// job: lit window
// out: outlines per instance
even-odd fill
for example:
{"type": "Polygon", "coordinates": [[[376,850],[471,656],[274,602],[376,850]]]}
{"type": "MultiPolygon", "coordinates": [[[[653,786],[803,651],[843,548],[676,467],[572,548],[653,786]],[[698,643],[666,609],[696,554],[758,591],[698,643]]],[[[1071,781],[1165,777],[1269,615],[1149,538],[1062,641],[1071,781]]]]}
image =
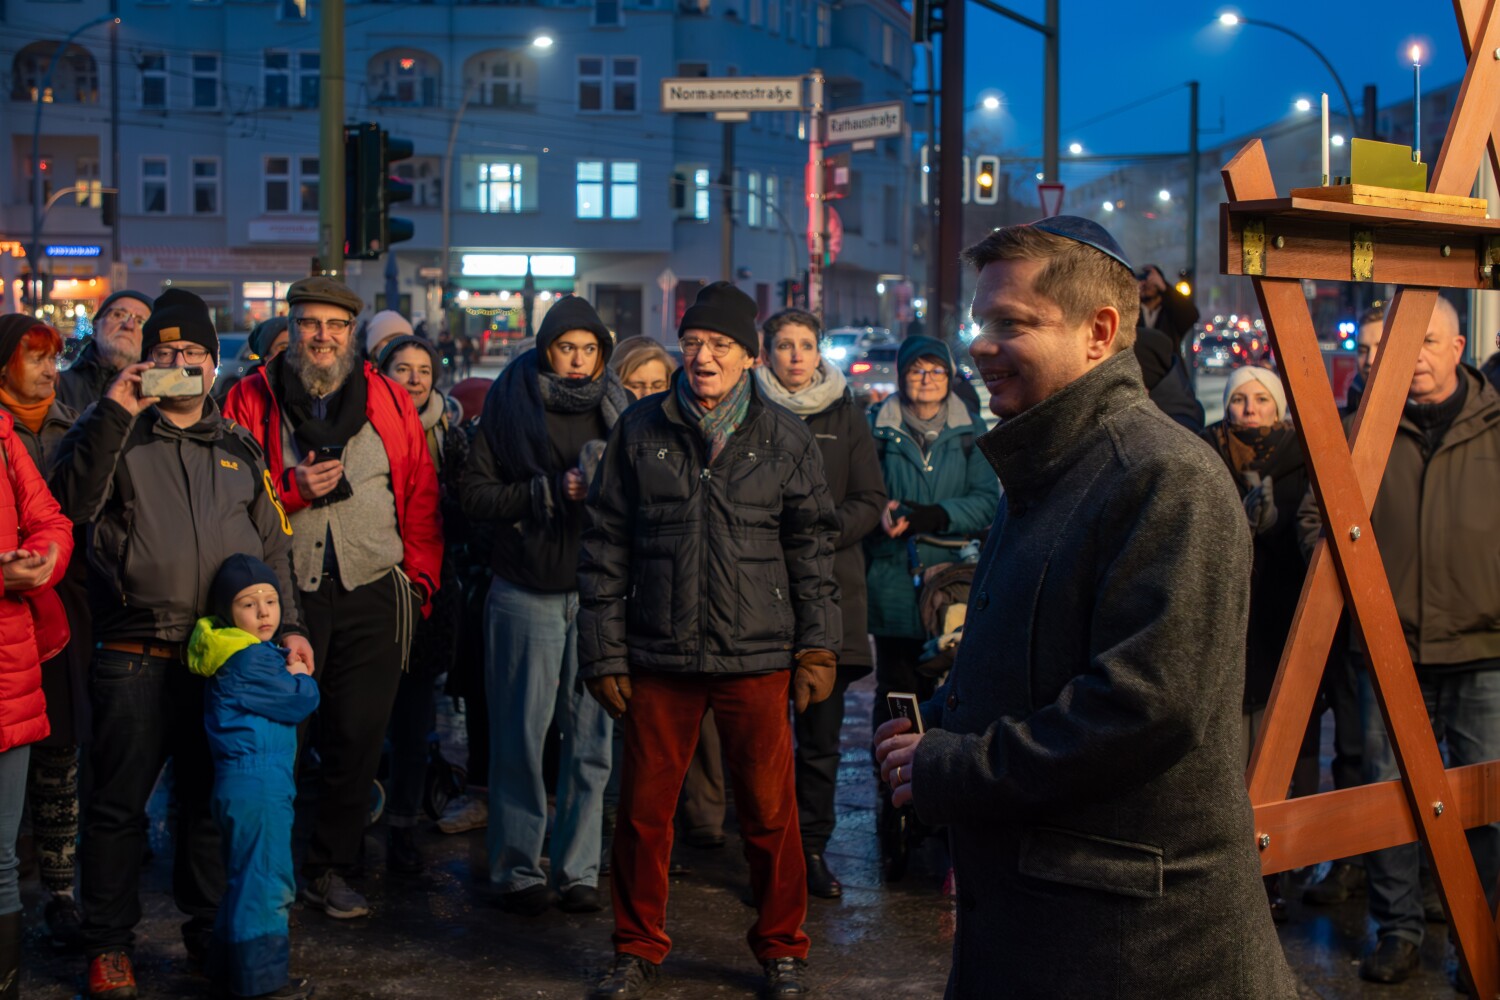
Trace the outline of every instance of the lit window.
{"type": "Polygon", "coordinates": [[[505,162],[485,162],[479,164],[479,195],[478,210],[487,213],[513,213],[521,210],[523,173],[521,164],[505,162]]]}
{"type": "Polygon", "coordinates": [[[749,171],[747,181],[747,224],[749,228],[760,228],[763,210],[760,193],[760,185],[761,177],[758,171],[749,171]]]}

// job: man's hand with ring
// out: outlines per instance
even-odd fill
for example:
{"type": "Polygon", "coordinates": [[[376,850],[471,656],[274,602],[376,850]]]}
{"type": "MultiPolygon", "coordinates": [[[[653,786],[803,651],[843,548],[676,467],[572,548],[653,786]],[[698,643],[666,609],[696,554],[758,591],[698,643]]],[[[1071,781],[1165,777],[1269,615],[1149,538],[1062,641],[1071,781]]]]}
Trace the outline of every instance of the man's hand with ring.
{"type": "Polygon", "coordinates": [[[923,735],[909,732],[912,722],[903,718],[889,720],[877,729],[875,736],[875,757],[881,768],[881,777],[892,789],[892,804],[898,808],[912,803],[912,762],[923,735]]]}

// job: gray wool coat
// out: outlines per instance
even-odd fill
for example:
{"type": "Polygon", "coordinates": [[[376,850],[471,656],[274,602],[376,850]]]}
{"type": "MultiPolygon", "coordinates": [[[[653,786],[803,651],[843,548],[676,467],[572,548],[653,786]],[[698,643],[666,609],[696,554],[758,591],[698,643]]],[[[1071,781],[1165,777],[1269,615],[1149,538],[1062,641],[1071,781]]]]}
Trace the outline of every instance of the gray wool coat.
{"type": "Polygon", "coordinates": [[[980,439],[979,446],[999,476],[1005,494],[972,588],[965,636],[949,679],[922,711],[928,731],[914,756],[912,786],[919,818],[948,826],[958,889],[958,924],[947,996],[951,998],[1087,997],[1091,1000],[1291,1000],[1297,991],[1269,917],[1238,745],[1252,540],[1225,465],[1200,441],[1149,402],[1135,357],[1126,351],[980,439]]]}

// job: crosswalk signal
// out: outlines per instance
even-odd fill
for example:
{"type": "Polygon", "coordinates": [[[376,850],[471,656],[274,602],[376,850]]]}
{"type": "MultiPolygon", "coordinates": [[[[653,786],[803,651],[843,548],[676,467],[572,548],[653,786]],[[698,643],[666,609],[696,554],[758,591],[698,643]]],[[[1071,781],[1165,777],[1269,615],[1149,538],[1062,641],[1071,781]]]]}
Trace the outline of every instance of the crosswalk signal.
{"type": "Polygon", "coordinates": [[[911,25],[911,37],[913,44],[923,44],[931,41],[933,36],[943,30],[943,24],[940,15],[944,0],[912,0],[911,25]]]}
{"type": "Polygon", "coordinates": [[[345,127],[345,257],[352,259],[377,259],[393,243],[412,239],[415,227],[408,219],[389,216],[390,205],[412,199],[412,186],[392,177],[392,164],[413,156],[414,148],[412,141],[392,138],[374,122],[345,127]]]}
{"type": "Polygon", "coordinates": [[[997,204],[999,189],[999,157],[991,155],[982,155],[975,158],[974,169],[974,184],[973,201],[977,204],[997,204]]]}

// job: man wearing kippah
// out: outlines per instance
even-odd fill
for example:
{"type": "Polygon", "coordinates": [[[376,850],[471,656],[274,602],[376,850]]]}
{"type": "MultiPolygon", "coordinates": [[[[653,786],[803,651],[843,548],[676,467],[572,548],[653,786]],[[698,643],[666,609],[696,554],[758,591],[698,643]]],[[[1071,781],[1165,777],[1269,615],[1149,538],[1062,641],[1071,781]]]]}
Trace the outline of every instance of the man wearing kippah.
{"type": "Polygon", "coordinates": [[[1093,221],[1065,216],[997,230],[963,255],[978,272],[972,312],[981,329],[970,349],[1001,423],[977,442],[1004,490],[971,590],[964,637],[947,682],[922,708],[923,733],[901,718],[879,727],[876,752],[896,806],[912,803],[923,822],[948,828],[959,894],[949,998],[1012,997],[1212,997],[1226,1000],[1290,1000],[1298,995],[1266,908],[1241,762],[1239,729],[1252,543],[1238,495],[1224,465],[1190,433],[1149,402],[1132,346],[1139,286],[1116,241],[1093,221]]]}
{"type": "Polygon", "coordinates": [[[224,413],[251,430],[264,452],[273,484],[292,525],[297,582],[316,658],[315,676],[321,692],[316,744],[320,759],[316,810],[303,866],[303,901],[335,919],[357,918],[370,912],[365,898],[345,881],[358,859],[384,736],[417,619],[427,614],[438,585],[443,551],[437,478],[411,395],[359,357],[353,324],[364,303],[338,279],[317,275],[294,283],[288,291],[290,341],[286,350],[249,374],[230,391],[224,413]]]}
{"type": "Polygon", "coordinates": [[[142,292],[122,288],[105,298],[93,316],[94,336],[64,372],[59,375],[57,392],[59,399],[77,413],[99,400],[105,390],[120,372],[140,359],[142,329],[151,315],[154,299],[142,292]]]}
{"type": "Polygon", "coordinates": [[[194,960],[205,958],[224,881],[219,839],[209,803],[214,774],[203,725],[204,681],[188,672],[183,649],[196,621],[208,608],[208,586],[221,563],[234,554],[251,554],[274,569],[281,589],[283,645],[311,666],[313,653],[304,633],[292,575],[290,528],[268,488],[259,450],[245,430],[223,419],[210,393],[220,344],[206,304],[191,292],[173,289],[159,297],[141,331],[136,357],[66,434],[54,460],[50,484],[67,516],[88,528],[87,553],[95,646],[91,671],[93,728],[89,749],[92,780],[79,856],[84,942],[90,961],[86,995],[93,1000],[130,1000],[138,995],[130,953],[141,914],[139,886],[145,843],[147,801],[167,756],[173,757],[176,816],[173,897],[188,918],[181,932],[194,960]],[[147,396],[141,377],[154,369],[174,369],[179,384],[165,397],[147,396]]]}

